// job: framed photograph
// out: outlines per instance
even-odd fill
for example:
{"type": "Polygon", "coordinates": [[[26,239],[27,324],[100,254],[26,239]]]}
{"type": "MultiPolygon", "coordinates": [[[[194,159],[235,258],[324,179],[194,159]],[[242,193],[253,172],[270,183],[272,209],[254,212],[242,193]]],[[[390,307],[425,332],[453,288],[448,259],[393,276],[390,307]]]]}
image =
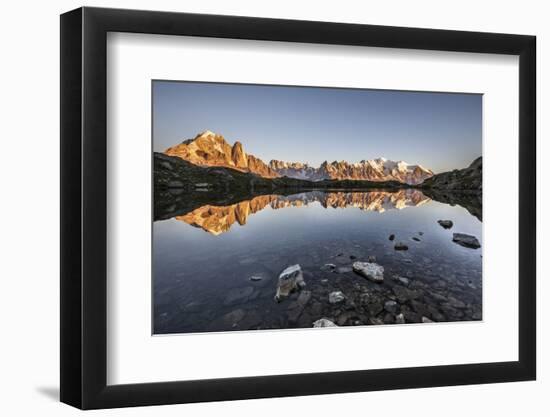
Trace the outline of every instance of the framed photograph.
{"type": "Polygon", "coordinates": [[[61,15],[61,402],[87,409],[533,380],[536,375],[536,254],[535,37],[530,36],[226,16],[93,8],[83,8],[61,15]]]}

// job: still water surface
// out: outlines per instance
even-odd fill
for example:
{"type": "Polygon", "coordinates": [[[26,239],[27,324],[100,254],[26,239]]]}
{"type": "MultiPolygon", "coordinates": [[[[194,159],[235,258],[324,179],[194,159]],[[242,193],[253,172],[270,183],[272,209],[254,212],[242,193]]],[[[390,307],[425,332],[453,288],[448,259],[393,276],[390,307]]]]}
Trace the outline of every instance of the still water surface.
{"type": "Polygon", "coordinates": [[[261,329],[312,327],[312,322],[326,317],[340,325],[391,324],[401,312],[406,322],[421,322],[423,317],[434,321],[481,320],[482,249],[470,249],[452,242],[453,232],[472,234],[482,243],[482,222],[460,205],[453,206],[432,200],[417,190],[401,190],[397,192],[332,192],[312,191],[287,196],[275,195],[257,196],[231,205],[205,205],[167,220],[155,221],[153,227],[154,334],[261,329]],[[294,263],[301,266],[308,294],[298,302],[298,293],[279,303],[274,301],[279,273],[294,263]],[[370,256],[384,267],[384,282],[379,284],[368,281],[350,270],[354,261],[367,261],[370,256]],[[329,304],[328,295],[339,290],[347,297],[343,303],[329,304]],[[444,229],[436,222],[441,219],[453,220],[453,229],[444,229]],[[409,250],[395,251],[395,242],[405,243],[409,250]],[[397,301],[397,308],[383,309],[386,301],[397,301]],[[395,235],[395,241],[388,240],[391,234],[395,235]]]}

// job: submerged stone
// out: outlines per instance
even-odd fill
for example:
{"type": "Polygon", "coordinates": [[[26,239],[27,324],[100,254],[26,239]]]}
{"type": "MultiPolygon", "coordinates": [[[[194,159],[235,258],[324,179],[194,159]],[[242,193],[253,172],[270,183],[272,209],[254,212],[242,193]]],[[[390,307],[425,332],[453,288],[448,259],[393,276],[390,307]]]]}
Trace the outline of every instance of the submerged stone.
{"type": "Polygon", "coordinates": [[[256,273],[250,276],[249,279],[250,281],[257,282],[264,280],[262,279],[268,278],[267,274],[260,272],[261,273],[256,273]]]}
{"type": "Polygon", "coordinates": [[[247,287],[231,289],[226,295],[224,302],[224,305],[229,305],[241,303],[245,303],[252,294],[254,292],[254,288],[250,286],[247,287]]]}
{"type": "Polygon", "coordinates": [[[415,290],[410,290],[404,287],[399,285],[395,285],[392,289],[393,292],[397,298],[399,302],[404,303],[410,300],[416,299],[420,297],[420,292],[415,290]]]}
{"type": "Polygon", "coordinates": [[[304,306],[307,304],[311,297],[311,291],[302,291],[299,296],[297,300],[297,303],[301,306],[303,307],[304,306]]]}
{"type": "Polygon", "coordinates": [[[352,266],[353,270],[360,275],[374,282],[382,282],[384,278],[383,275],[384,271],[384,267],[373,262],[354,262],[352,266]]]}
{"type": "Polygon", "coordinates": [[[293,302],[288,305],[287,315],[289,322],[294,323],[296,322],[302,313],[304,309],[302,305],[296,301],[293,302]]]}
{"type": "Polygon", "coordinates": [[[390,300],[391,301],[386,301],[384,305],[384,309],[388,312],[393,314],[397,313],[398,307],[398,305],[396,301],[390,300]]]}
{"type": "Polygon", "coordinates": [[[332,263],[326,263],[328,264],[324,264],[320,269],[323,271],[327,271],[334,270],[336,269],[336,265],[332,263]]]}
{"type": "Polygon", "coordinates": [[[392,314],[388,313],[383,317],[383,320],[384,324],[395,324],[395,318],[392,314]]]}
{"type": "Polygon", "coordinates": [[[336,322],[338,326],[343,326],[347,324],[345,323],[352,324],[357,318],[357,313],[353,311],[342,312],[337,318],[336,322]]]}
{"type": "Polygon", "coordinates": [[[340,291],[336,291],[329,294],[329,303],[332,304],[336,304],[341,302],[345,300],[345,298],[344,294],[340,291]]]}
{"type": "Polygon", "coordinates": [[[230,312],[226,314],[222,317],[223,322],[227,325],[233,327],[235,327],[244,317],[246,313],[243,309],[238,309],[230,312]]]}
{"type": "Polygon", "coordinates": [[[183,182],[178,180],[173,180],[168,182],[168,187],[173,188],[183,188],[184,186],[183,182]]]}
{"type": "Polygon", "coordinates": [[[410,282],[408,278],[399,276],[395,276],[394,278],[401,283],[406,286],[409,285],[409,281],[410,282]]]}

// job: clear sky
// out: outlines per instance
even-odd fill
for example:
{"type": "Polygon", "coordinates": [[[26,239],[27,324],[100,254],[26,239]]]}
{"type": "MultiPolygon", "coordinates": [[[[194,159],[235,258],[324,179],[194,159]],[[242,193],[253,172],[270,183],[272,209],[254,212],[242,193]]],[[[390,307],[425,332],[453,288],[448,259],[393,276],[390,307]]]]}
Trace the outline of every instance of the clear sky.
{"type": "Polygon", "coordinates": [[[185,82],[153,81],[153,149],[160,152],[186,139],[194,138],[198,133],[207,130],[223,135],[230,145],[237,140],[243,143],[244,151],[259,157],[266,163],[273,159],[291,162],[299,161],[318,166],[324,161],[344,160],[352,162],[380,157],[395,160],[403,160],[411,164],[420,164],[437,172],[466,167],[482,153],[482,95],[352,89],[185,82]]]}

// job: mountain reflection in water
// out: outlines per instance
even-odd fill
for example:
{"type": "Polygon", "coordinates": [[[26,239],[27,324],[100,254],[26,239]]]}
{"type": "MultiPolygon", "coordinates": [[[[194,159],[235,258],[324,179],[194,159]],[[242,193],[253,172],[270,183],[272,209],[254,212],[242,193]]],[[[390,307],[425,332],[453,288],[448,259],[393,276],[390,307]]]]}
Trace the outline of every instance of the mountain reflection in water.
{"type": "Polygon", "coordinates": [[[153,234],[153,334],[270,329],[311,328],[319,320],[325,318],[340,326],[482,320],[482,248],[472,249],[453,242],[454,232],[475,236],[483,247],[481,194],[425,191],[410,188],[390,190],[339,190],[325,191],[275,190],[266,195],[241,194],[231,190],[224,193],[177,190],[155,190],[153,234]],[[296,264],[300,266],[306,286],[279,302],[275,301],[280,273],[296,264]],[[374,262],[384,268],[382,282],[374,282],[353,271],[354,262],[374,262]],[[449,230],[441,226],[437,220],[451,220],[454,224],[449,230]],[[331,303],[336,292],[345,299],[331,303]],[[396,250],[396,244],[406,246],[408,250],[396,250]]]}
{"type": "Polygon", "coordinates": [[[383,191],[361,192],[328,192],[316,191],[300,193],[287,196],[279,195],[262,195],[227,206],[205,205],[186,214],[174,218],[190,225],[201,228],[211,234],[218,235],[228,231],[236,223],[242,226],[246,224],[249,216],[269,207],[274,210],[291,207],[301,207],[316,203],[327,209],[352,207],[367,211],[375,211],[380,213],[394,209],[402,209],[413,206],[419,206],[432,200],[417,190],[408,189],[394,192],[383,191]]]}

